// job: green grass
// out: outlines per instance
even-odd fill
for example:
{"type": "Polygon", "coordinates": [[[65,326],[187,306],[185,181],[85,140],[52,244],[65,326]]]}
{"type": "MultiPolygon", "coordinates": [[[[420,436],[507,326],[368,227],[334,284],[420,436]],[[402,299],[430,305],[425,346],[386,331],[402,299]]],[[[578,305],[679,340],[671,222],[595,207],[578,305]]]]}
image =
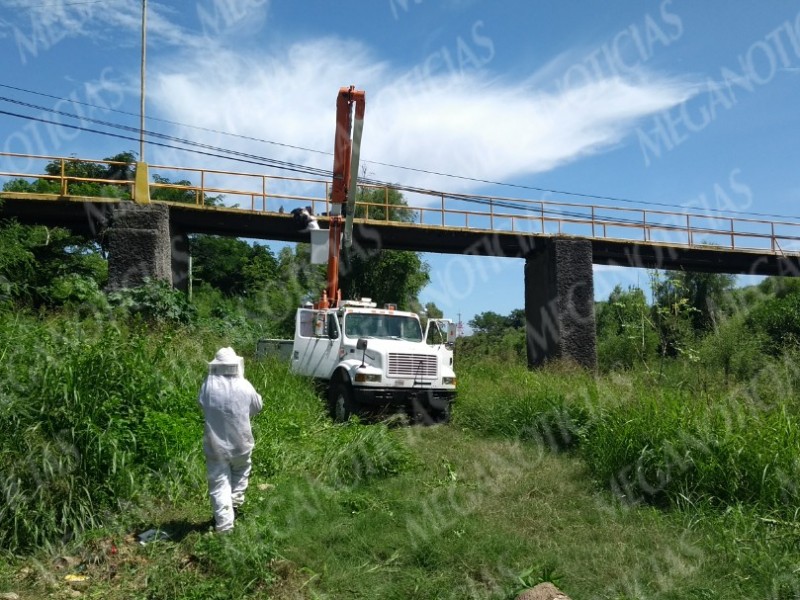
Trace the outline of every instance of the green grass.
{"type": "MultiPolygon", "coordinates": [[[[684,514],[622,504],[614,496],[593,486],[583,461],[574,456],[553,453],[533,444],[486,438],[455,427],[393,428],[388,436],[409,451],[411,462],[396,475],[336,486],[319,476],[325,469],[306,472],[300,465],[267,479],[258,473],[253,477],[246,514],[231,537],[207,533],[202,523],[210,516],[204,497],[186,493],[176,504],[162,503],[140,508],[138,520],[91,532],[48,554],[41,552],[4,570],[3,588],[33,598],[64,593],[63,570],[56,570],[54,558],[65,555],[81,557],[93,597],[114,598],[511,598],[522,584],[550,578],[574,598],[742,598],[782,586],[786,594],[795,581],[786,578],[795,555],[789,539],[777,546],[753,514],[698,514],[699,520],[690,526],[684,514]],[[125,535],[157,524],[186,533],[185,537],[141,547],[125,535]],[[120,550],[115,556],[107,554],[112,540],[120,550]],[[33,571],[18,578],[26,567],[33,571]]],[[[309,418],[322,413],[313,396],[287,398],[288,408],[309,418]]],[[[336,431],[353,426],[331,426],[336,431]]]]}
{"type": "Polygon", "coordinates": [[[796,483],[800,474],[800,431],[797,426],[796,376],[781,364],[765,362],[763,379],[755,378],[747,387],[736,385],[708,388],[704,381],[687,379],[677,369],[666,378],[640,371],[596,377],[586,373],[551,369],[534,372],[518,367],[485,362],[461,374],[463,398],[455,423],[494,436],[539,441],[555,451],[571,449],[584,459],[594,479],[625,494],[632,501],[646,501],[660,505],[705,502],[724,508],[742,503],[781,513],[784,519],[794,519],[794,509],[800,502],[800,490],[796,483]]]}
{"type": "Polygon", "coordinates": [[[67,573],[86,575],[84,596],[102,598],[512,598],[520,588],[549,578],[574,598],[797,598],[800,586],[795,563],[800,530],[795,514],[798,446],[792,369],[777,361],[747,388],[718,386],[679,368],[658,380],[653,373],[629,372],[600,377],[560,367],[536,372],[484,361],[459,367],[460,395],[451,425],[426,428],[392,423],[334,425],[311,384],[277,363],[248,360],[245,373],[264,397],[265,409],[255,420],[256,450],[245,515],[230,537],[211,534],[201,451],[202,420],[194,402],[209,356],[226,341],[225,334],[196,327],[149,328],[119,323],[94,324],[1,313],[0,464],[6,503],[0,508],[0,592],[14,591],[24,598],[68,597],[67,573]],[[172,532],[172,539],[140,547],[133,534],[158,526],[172,532]]]}

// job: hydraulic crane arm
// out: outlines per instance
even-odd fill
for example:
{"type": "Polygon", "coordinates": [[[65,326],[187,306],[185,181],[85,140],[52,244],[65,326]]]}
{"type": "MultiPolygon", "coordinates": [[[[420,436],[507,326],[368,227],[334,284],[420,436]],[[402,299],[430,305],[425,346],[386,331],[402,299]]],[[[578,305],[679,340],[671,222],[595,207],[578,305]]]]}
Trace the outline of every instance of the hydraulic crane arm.
{"type": "Polygon", "coordinates": [[[329,235],[329,250],[327,274],[327,287],[319,304],[319,308],[336,307],[340,300],[340,294],[338,278],[342,233],[346,247],[350,246],[352,239],[352,222],[355,202],[361,139],[365,109],[365,92],[355,90],[354,86],[340,88],[337,99],[336,126],[334,148],[334,156],[329,235]]]}

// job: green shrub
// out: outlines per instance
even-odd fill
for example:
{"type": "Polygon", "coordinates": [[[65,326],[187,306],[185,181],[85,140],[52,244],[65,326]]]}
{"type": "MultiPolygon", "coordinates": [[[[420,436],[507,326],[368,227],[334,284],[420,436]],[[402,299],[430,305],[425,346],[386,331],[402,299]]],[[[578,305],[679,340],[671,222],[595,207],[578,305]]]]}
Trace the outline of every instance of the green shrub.
{"type": "Polygon", "coordinates": [[[180,291],[173,288],[169,282],[161,280],[146,280],[144,284],[139,287],[112,292],[108,297],[109,301],[115,306],[131,315],[141,317],[147,320],[164,321],[184,324],[193,322],[196,317],[196,310],[188,301],[185,295],[180,291]]]}
{"type": "Polygon", "coordinates": [[[774,354],[779,354],[784,348],[800,346],[800,294],[792,293],[785,296],[768,298],[751,310],[746,317],[746,322],[751,331],[764,333],[769,340],[768,350],[774,354]]]}
{"type": "Polygon", "coordinates": [[[748,328],[743,317],[738,315],[723,320],[714,331],[710,332],[702,341],[699,346],[699,362],[707,369],[722,372],[726,381],[731,377],[741,381],[749,380],[763,365],[765,348],[769,340],[763,333],[748,328]]]}
{"type": "Polygon", "coordinates": [[[96,315],[106,313],[110,310],[110,305],[104,292],[100,289],[96,280],[79,274],[69,274],[55,278],[50,285],[46,293],[52,304],[69,307],[76,311],[82,316],[96,315]]]}

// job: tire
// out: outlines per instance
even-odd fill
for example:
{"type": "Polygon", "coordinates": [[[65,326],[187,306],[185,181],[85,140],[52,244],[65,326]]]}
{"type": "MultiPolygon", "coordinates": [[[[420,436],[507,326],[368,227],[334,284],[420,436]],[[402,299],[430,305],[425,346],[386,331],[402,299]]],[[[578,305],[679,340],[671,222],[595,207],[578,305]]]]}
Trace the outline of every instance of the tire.
{"type": "Polygon", "coordinates": [[[451,407],[449,402],[443,409],[432,409],[432,417],[436,423],[447,424],[450,422],[451,416],[451,407]]]}
{"type": "Polygon", "coordinates": [[[409,406],[409,416],[412,424],[419,425],[431,425],[435,422],[432,415],[430,413],[430,407],[428,402],[414,396],[409,406]]]}
{"type": "Polygon", "coordinates": [[[408,408],[409,416],[415,425],[435,425],[439,423],[450,423],[450,403],[448,402],[443,404],[439,402],[433,403],[430,398],[413,398],[408,408]]]}
{"type": "Polygon", "coordinates": [[[439,402],[433,402],[429,395],[426,399],[416,397],[411,401],[410,410],[412,423],[424,425],[443,424],[449,423],[450,419],[450,402],[443,403],[439,402]]]}
{"type": "Polygon", "coordinates": [[[339,381],[330,388],[329,403],[330,414],[334,421],[339,422],[347,422],[354,413],[355,407],[351,386],[347,382],[339,381]]]}

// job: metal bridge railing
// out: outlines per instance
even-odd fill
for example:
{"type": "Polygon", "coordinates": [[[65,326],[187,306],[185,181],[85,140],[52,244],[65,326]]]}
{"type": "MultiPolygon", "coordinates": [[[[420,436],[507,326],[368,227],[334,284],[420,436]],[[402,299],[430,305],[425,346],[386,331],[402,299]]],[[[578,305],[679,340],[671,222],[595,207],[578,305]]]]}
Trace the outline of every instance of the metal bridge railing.
{"type": "MultiPolygon", "coordinates": [[[[741,250],[780,255],[800,253],[800,222],[766,220],[723,215],[712,210],[707,213],[656,210],[504,197],[455,194],[438,191],[363,185],[356,206],[356,218],[366,222],[399,222],[423,226],[525,234],[572,235],[595,239],[633,241],[656,244],[725,250],[741,250]],[[403,196],[406,205],[395,204],[398,190],[403,196]]],[[[314,214],[325,216],[330,210],[330,180],[292,177],[178,166],[148,165],[151,176],[150,195],[154,201],[189,203],[210,210],[242,210],[267,213],[290,212],[294,207],[311,206],[314,214]]],[[[42,200],[94,197],[136,200],[133,180],[135,164],[104,160],[22,154],[0,153],[0,181],[6,194],[42,200]]]]}

